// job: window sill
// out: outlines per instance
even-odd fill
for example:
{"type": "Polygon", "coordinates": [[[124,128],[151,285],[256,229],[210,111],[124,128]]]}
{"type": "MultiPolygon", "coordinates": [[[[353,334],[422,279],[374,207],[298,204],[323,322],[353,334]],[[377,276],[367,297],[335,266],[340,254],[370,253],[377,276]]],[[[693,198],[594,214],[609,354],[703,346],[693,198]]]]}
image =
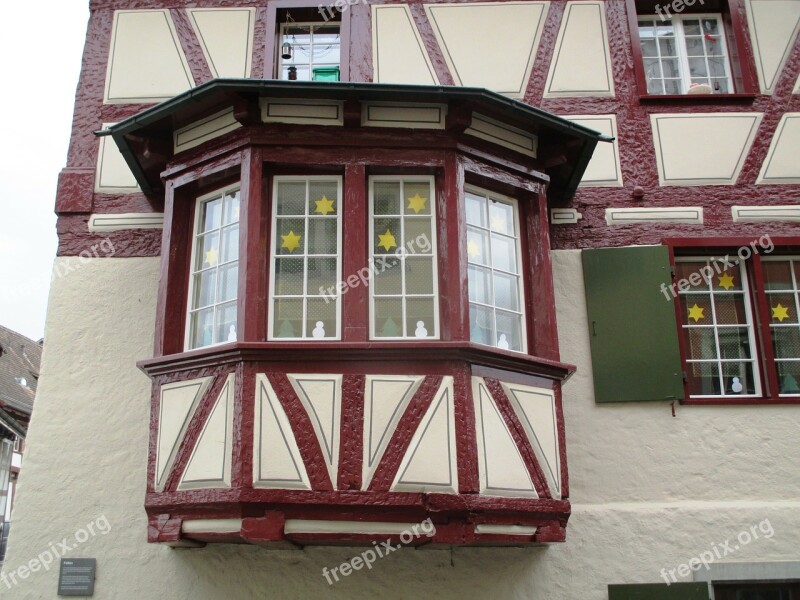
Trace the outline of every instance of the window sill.
{"type": "Polygon", "coordinates": [[[758,95],[754,93],[737,93],[733,94],[676,94],[654,95],[639,95],[639,102],[644,103],[678,102],[691,103],[746,103],[754,100],[758,95]]]}
{"type": "Polygon", "coordinates": [[[459,361],[505,371],[510,371],[557,381],[565,381],[575,372],[576,366],[516,352],[501,350],[468,342],[425,341],[410,340],[393,342],[236,342],[139,361],[136,365],[149,376],[163,375],[190,369],[196,369],[230,363],[259,361],[264,362],[308,364],[311,355],[315,363],[391,363],[393,369],[397,369],[397,363],[401,361],[413,369],[429,367],[433,362],[459,361]]]}
{"type": "Polygon", "coordinates": [[[760,405],[800,405],[800,396],[776,396],[774,397],[764,397],[760,398],[746,397],[748,398],[736,397],[704,398],[691,398],[681,401],[681,404],[689,406],[693,405],[704,406],[714,405],[731,406],[740,406],[745,405],[749,406],[760,405]]]}

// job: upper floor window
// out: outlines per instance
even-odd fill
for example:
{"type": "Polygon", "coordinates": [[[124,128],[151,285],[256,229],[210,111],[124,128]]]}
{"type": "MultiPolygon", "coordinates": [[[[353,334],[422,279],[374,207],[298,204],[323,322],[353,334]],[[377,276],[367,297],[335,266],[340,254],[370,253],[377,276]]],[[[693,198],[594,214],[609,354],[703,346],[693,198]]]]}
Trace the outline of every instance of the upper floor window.
{"type": "Polygon", "coordinates": [[[336,293],[341,277],[341,178],[328,176],[276,176],[273,185],[273,199],[270,302],[270,339],[339,339],[341,327],[340,294],[336,293]]]}
{"type": "Polygon", "coordinates": [[[310,22],[304,23],[288,22],[280,25],[279,48],[279,78],[284,80],[317,81],[338,81],[340,77],[340,62],[341,48],[340,23],[310,22]]]}
{"type": "Polygon", "coordinates": [[[371,313],[370,326],[370,338],[377,339],[439,338],[437,270],[435,236],[435,205],[434,182],[432,177],[375,176],[370,178],[370,259],[373,275],[370,286],[371,313]]]}
{"type": "Polygon", "coordinates": [[[525,351],[525,323],[519,228],[518,206],[516,202],[472,187],[466,193],[467,246],[470,334],[471,341],[509,350],[525,351]]]}
{"type": "Polygon", "coordinates": [[[189,314],[186,346],[190,349],[237,340],[237,310],[240,195],[238,185],[214,192],[198,199],[195,213],[189,296],[189,314]]]}
{"type": "Polygon", "coordinates": [[[695,94],[728,94],[733,92],[733,87],[729,55],[721,14],[693,15],[675,16],[668,20],[638,17],[639,38],[644,66],[648,94],[662,95],[695,94]]]}

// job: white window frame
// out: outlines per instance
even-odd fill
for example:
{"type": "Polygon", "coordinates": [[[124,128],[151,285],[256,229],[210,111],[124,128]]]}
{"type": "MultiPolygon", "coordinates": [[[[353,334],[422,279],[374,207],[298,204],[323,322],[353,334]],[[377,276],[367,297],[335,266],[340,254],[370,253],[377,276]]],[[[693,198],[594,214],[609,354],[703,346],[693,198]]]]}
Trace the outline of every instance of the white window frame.
{"type": "MultiPolygon", "coordinates": [[[[518,302],[520,307],[521,327],[520,337],[521,345],[521,350],[507,349],[511,352],[527,353],[527,319],[525,299],[525,267],[527,263],[522,254],[519,201],[514,198],[472,185],[466,185],[465,192],[486,198],[490,201],[495,200],[512,206],[514,216],[515,238],[515,248],[517,255],[517,262],[519,273],[515,275],[519,279],[518,292],[518,302]]],[[[471,301],[469,297],[469,284],[467,280],[467,306],[468,314],[470,305],[474,304],[492,311],[494,321],[493,326],[496,336],[497,332],[497,312],[498,308],[495,302],[495,291],[492,279],[491,293],[492,297],[492,305],[471,301]]],[[[465,214],[465,228],[472,227],[485,230],[490,234],[489,243],[489,265],[474,264],[479,267],[489,269],[492,273],[497,272],[507,275],[514,275],[514,274],[495,268],[492,259],[491,236],[491,226],[489,222],[486,228],[476,225],[467,223],[465,214]]],[[[497,349],[497,345],[484,344],[479,342],[472,342],[470,333],[470,343],[497,349]]],[[[464,248],[466,263],[469,268],[469,256],[464,248]]],[[[506,312],[515,312],[500,306],[499,310],[506,312]]]]}
{"type": "MultiPolygon", "coordinates": [[[[688,20],[702,20],[706,18],[715,18],[718,22],[721,47],[724,55],[725,76],[728,86],[728,94],[736,93],[733,80],[731,66],[731,60],[722,13],[692,13],[681,15],[673,15],[662,23],[658,17],[651,18],[642,14],[637,15],[637,29],[641,38],[641,25],[643,20],[647,20],[649,26],[663,25],[671,21],[674,28],[681,83],[683,91],[680,95],[687,95],[692,82],[686,45],[686,37],[683,21],[688,20]]],[[[662,77],[657,79],[663,84],[663,70],[660,44],[658,42],[658,37],[655,37],[657,54],[662,77]]],[[[658,96],[671,94],[665,91],[661,93],[650,92],[648,87],[648,95],[658,96]]],[[[647,80],[645,60],[652,57],[645,58],[642,51],[642,65],[645,72],[646,85],[647,80]]],[[[707,54],[704,54],[708,74],[707,78],[711,80],[707,54]]]]}
{"type": "MultiPolygon", "coordinates": [[[[233,192],[239,191],[241,204],[241,182],[236,183],[205,194],[197,198],[195,202],[194,216],[192,232],[192,246],[189,270],[189,281],[186,310],[184,349],[187,351],[217,346],[231,342],[224,340],[210,344],[192,347],[193,313],[197,311],[192,305],[195,289],[195,264],[198,248],[198,237],[200,233],[202,206],[209,201],[233,192]]],[[[237,245],[237,278],[242,275],[238,269],[241,263],[240,249],[237,245]]],[[[210,306],[215,306],[213,326],[216,327],[216,306],[229,303],[231,300],[210,306]]],[[[239,234],[241,237],[241,221],[236,220],[239,227],[239,234]]],[[[239,334],[237,322],[237,340],[239,334]]],[[[220,239],[220,254],[221,252],[221,237],[220,239]]],[[[236,299],[238,304],[238,289],[236,299]]],[[[238,305],[237,307],[237,320],[238,322],[238,305]]],[[[220,218],[222,223],[223,214],[220,218]]]]}
{"type": "MultiPolygon", "coordinates": [[[[307,64],[309,71],[309,80],[313,80],[313,70],[315,67],[339,67],[341,76],[342,52],[342,27],[340,21],[319,21],[317,22],[297,22],[281,23],[279,41],[277,48],[278,56],[278,67],[277,78],[280,80],[289,80],[283,78],[284,67],[294,66],[298,66],[297,63],[289,63],[285,62],[281,55],[281,49],[284,43],[291,43],[291,35],[287,36],[285,30],[293,28],[310,28],[309,60],[307,64]],[[325,26],[331,27],[337,26],[339,30],[339,61],[336,63],[321,63],[316,66],[313,59],[314,39],[314,33],[311,28],[320,27],[325,26]]],[[[305,62],[300,66],[306,66],[305,62]]]]}
{"type": "MultiPolygon", "coordinates": [[[[289,342],[295,341],[327,343],[341,340],[342,322],[342,298],[341,289],[343,256],[342,255],[343,183],[341,175],[289,175],[273,177],[272,188],[271,228],[272,236],[269,250],[270,266],[270,277],[268,295],[268,341],[289,342]],[[337,222],[337,259],[335,300],[336,330],[335,336],[315,339],[309,331],[308,336],[292,337],[278,337],[274,335],[275,303],[275,286],[277,258],[284,256],[299,258],[301,255],[279,255],[276,251],[276,238],[279,234],[277,227],[278,214],[277,191],[279,182],[290,182],[333,181],[337,182],[336,218],[337,222]]],[[[307,290],[302,296],[280,296],[281,299],[294,298],[303,300],[303,325],[307,327],[307,299],[323,299],[327,296],[307,294],[307,290]]],[[[303,218],[306,226],[303,242],[303,258],[307,267],[308,253],[308,222],[312,215],[285,215],[291,218],[303,218]]],[[[328,255],[311,255],[311,258],[332,258],[328,255]]],[[[304,289],[307,284],[307,273],[304,268],[304,289]]]]}
{"type": "MultiPolygon", "coordinates": [[[[370,267],[369,304],[369,340],[380,341],[413,340],[440,340],[440,328],[438,256],[437,236],[436,195],[435,177],[425,175],[375,175],[369,177],[368,214],[369,263],[370,267]],[[374,220],[374,183],[386,181],[401,181],[401,190],[406,182],[424,182],[429,183],[431,192],[430,207],[431,233],[432,237],[431,244],[433,287],[433,301],[434,313],[433,334],[423,338],[419,338],[413,335],[407,335],[406,310],[406,298],[424,298],[424,295],[408,295],[404,293],[398,296],[379,296],[379,298],[402,298],[403,316],[403,321],[401,325],[402,336],[396,337],[377,336],[375,329],[375,309],[374,280],[375,274],[372,267],[376,264],[374,220]]],[[[405,247],[401,245],[394,253],[400,258],[402,288],[405,289],[405,257],[409,255],[404,252],[402,256],[396,254],[398,249],[405,247]]],[[[401,228],[400,239],[404,239],[405,227],[405,214],[400,215],[401,228]]],[[[404,198],[401,192],[401,206],[404,206],[404,198]]],[[[380,254],[380,258],[393,256],[380,254]]]]}
{"type": "MultiPolygon", "coordinates": [[[[740,398],[761,398],[763,393],[759,356],[759,349],[755,334],[755,322],[751,296],[752,291],[748,274],[743,260],[736,265],[741,279],[741,291],[735,290],[730,291],[714,289],[714,285],[709,285],[708,294],[711,298],[712,325],[685,325],[682,318],[679,324],[683,341],[687,345],[688,339],[683,332],[689,329],[713,329],[716,355],[717,359],[690,359],[688,347],[686,353],[686,368],[693,364],[715,364],[720,385],[720,395],[688,395],[692,399],[715,399],[735,397],[740,398]],[[723,360],[721,355],[719,337],[719,330],[741,328],[743,325],[718,325],[717,320],[714,296],[733,295],[740,292],[744,298],[745,311],[748,318],[746,325],[752,358],[750,361],[723,360]],[[733,396],[726,393],[726,387],[722,372],[722,366],[726,363],[737,364],[735,363],[751,362],[755,389],[753,394],[737,394],[733,396]]],[[[713,264],[714,259],[708,256],[676,257],[675,263],[690,262],[702,262],[706,266],[713,264]]],[[[687,296],[691,297],[696,294],[682,292],[678,289],[678,302],[681,297],[687,296]]],[[[711,278],[717,277],[716,272],[711,278]]],[[[700,290],[703,294],[707,290],[700,290]]]]}
{"type": "MultiPolygon", "coordinates": [[[[800,316],[800,280],[794,268],[794,264],[800,264],[800,256],[794,255],[785,255],[781,256],[762,257],[760,262],[788,262],[790,265],[790,270],[792,274],[792,290],[766,290],[766,281],[762,282],[765,297],[768,304],[767,308],[771,314],[772,304],[770,300],[770,296],[779,294],[788,295],[790,294],[794,296],[795,303],[793,307],[796,315],[800,316]]],[[[796,323],[787,324],[773,323],[772,319],[770,314],[768,325],[770,338],[764,342],[772,345],[772,332],[773,328],[781,329],[786,328],[799,328],[800,324],[796,323]]],[[[773,367],[780,386],[780,375],[778,369],[778,363],[789,363],[791,362],[800,363],[800,357],[789,359],[780,359],[773,355],[773,367]]],[[[778,397],[797,398],[800,393],[780,393],[778,389],[778,397]]]]}

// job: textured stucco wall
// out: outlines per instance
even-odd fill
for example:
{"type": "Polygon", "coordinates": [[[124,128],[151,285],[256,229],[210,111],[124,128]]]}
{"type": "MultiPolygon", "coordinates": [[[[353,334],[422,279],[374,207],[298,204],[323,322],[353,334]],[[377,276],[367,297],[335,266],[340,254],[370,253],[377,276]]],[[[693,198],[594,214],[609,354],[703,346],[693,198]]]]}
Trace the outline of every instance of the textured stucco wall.
{"type": "Polygon", "coordinates": [[[99,559],[95,598],[175,599],[258,598],[477,598],[551,600],[605,600],[607,583],[657,582],[661,568],[673,568],[768,517],[775,536],[750,543],[727,560],[796,560],[800,487],[796,468],[800,454],[796,439],[800,418],[796,407],[679,407],[674,419],[667,404],[595,407],[593,400],[580,256],[576,250],[553,253],[563,359],[581,368],[564,389],[573,513],[566,543],[530,549],[405,549],[375,563],[371,571],[358,571],[331,587],[320,574],[361,552],[339,547],[273,551],[247,546],[212,546],[199,550],[176,550],[146,543],[146,520],[143,508],[150,385],[133,363],[151,355],[159,259],[95,259],[55,281],[51,292],[43,370],[32,425],[0,594],[4,598],[56,598],[57,566],[11,582],[8,575],[64,538],[73,545],[77,531],[104,515],[112,529],[95,536],[68,554],[99,559]]]}

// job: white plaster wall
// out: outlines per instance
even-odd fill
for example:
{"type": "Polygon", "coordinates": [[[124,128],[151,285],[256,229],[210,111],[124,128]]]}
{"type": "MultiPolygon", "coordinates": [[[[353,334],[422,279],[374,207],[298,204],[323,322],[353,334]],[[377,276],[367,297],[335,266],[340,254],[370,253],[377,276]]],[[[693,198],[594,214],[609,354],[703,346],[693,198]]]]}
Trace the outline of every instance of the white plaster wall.
{"type": "MultiPolygon", "coordinates": [[[[665,403],[598,407],[593,402],[580,255],[576,250],[553,253],[563,360],[579,364],[579,371],[565,387],[568,453],[573,507],[566,543],[528,549],[405,549],[375,563],[371,571],[358,571],[330,587],[320,573],[354,557],[361,550],[332,547],[278,552],[249,546],[211,546],[198,550],[176,550],[146,543],[146,519],[143,509],[150,388],[147,378],[135,368],[134,361],[151,355],[159,259],[96,259],[54,282],[50,301],[44,362],[4,573],[8,574],[103,514],[112,526],[110,533],[92,538],[69,555],[98,558],[95,599],[354,599],[391,598],[581,600],[605,600],[607,583],[659,582],[661,568],[674,568],[768,517],[775,536],[750,543],[728,559],[747,561],[797,559],[799,484],[796,466],[800,455],[796,441],[800,411],[792,407],[678,407],[675,419],[665,403]]],[[[0,580],[0,594],[5,599],[56,598],[57,568],[31,574],[10,589],[0,580]]]]}

